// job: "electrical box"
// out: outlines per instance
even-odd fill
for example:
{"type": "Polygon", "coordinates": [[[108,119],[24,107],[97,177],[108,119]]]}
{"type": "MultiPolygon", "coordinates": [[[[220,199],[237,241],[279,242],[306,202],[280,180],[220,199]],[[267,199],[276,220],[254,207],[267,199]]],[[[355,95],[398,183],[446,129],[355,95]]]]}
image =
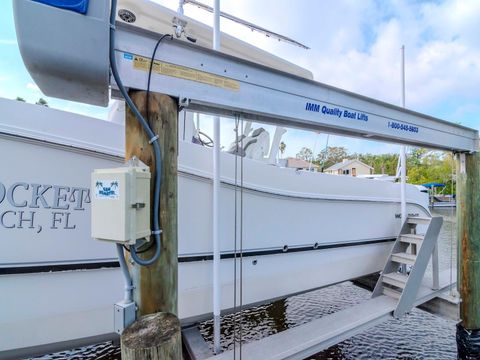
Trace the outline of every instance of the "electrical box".
{"type": "Polygon", "coordinates": [[[138,239],[150,240],[151,231],[150,222],[150,180],[151,176],[148,167],[137,160],[136,164],[118,168],[94,170],[92,174],[91,202],[91,225],[92,237],[96,239],[110,241],[127,245],[134,245],[138,239]]]}
{"type": "Polygon", "coordinates": [[[114,304],[114,328],[115,332],[121,335],[124,329],[134,322],[136,318],[136,306],[134,302],[126,302],[122,301],[114,304]]]}

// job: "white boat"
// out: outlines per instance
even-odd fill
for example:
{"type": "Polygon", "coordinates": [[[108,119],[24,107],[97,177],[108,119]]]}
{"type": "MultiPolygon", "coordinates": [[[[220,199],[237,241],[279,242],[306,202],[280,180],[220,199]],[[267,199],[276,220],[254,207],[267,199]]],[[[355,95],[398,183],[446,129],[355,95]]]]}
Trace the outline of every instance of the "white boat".
{"type": "MultiPolygon", "coordinates": [[[[114,330],[112,304],[122,298],[123,284],[113,245],[90,239],[90,172],[95,168],[118,167],[123,161],[124,127],[119,124],[1,98],[0,151],[4,154],[0,186],[0,238],[3,243],[0,259],[0,310],[0,352],[71,341],[78,343],[103,339],[114,330]]],[[[244,158],[243,252],[243,291],[245,304],[253,304],[329,285],[375,272],[381,269],[400,226],[400,185],[395,183],[301,171],[272,165],[265,161],[244,158]]],[[[211,148],[179,140],[179,317],[185,322],[208,317],[212,310],[211,174],[212,160],[211,148]]],[[[234,208],[234,154],[222,153],[221,219],[221,267],[222,309],[233,308],[234,208]]],[[[428,195],[409,185],[407,189],[408,213],[428,216],[428,195]]]]}
{"type": "MultiPolygon", "coordinates": [[[[90,235],[90,175],[94,168],[118,167],[124,160],[124,125],[10,100],[0,99],[0,152],[4,154],[0,182],[0,240],[2,244],[0,255],[0,357],[44,352],[112,338],[113,330],[113,304],[123,297],[123,282],[113,245],[93,240],[90,235]]],[[[263,133],[263,139],[245,149],[243,187],[243,303],[247,306],[337,283],[381,270],[400,227],[400,185],[396,183],[294,170],[272,164],[272,151],[280,139],[270,142],[263,133]]],[[[210,317],[212,310],[212,180],[212,149],[191,142],[192,138],[183,134],[196,134],[190,119],[179,132],[178,223],[179,247],[179,316],[184,324],[210,317]]],[[[220,217],[222,310],[233,308],[235,155],[224,151],[221,155],[221,210],[220,217]]],[[[226,35],[222,39],[222,51],[305,77],[312,77],[310,72],[226,35]]],[[[157,32],[170,31],[173,11],[142,1],[121,1],[121,5],[135,12],[139,26],[157,32]]],[[[428,195],[408,184],[406,196],[408,214],[429,216],[428,195]]],[[[190,35],[195,37],[200,45],[209,45],[212,29],[188,18],[190,35]]]]}

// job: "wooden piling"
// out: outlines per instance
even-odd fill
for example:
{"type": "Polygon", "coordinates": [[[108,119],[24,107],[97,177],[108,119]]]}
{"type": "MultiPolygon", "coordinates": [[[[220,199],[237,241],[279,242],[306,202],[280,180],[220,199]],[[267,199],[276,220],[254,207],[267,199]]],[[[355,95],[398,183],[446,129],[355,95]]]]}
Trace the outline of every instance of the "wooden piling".
{"type": "Polygon", "coordinates": [[[458,285],[461,298],[460,309],[460,322],[457,327],[457,346],[460,359],[479,358],[480,353],[480,237],[480,155],[478,152],[471,154],[457,154],[457,232],[459,244],[458,249],[458,285]]]}
{"type": "MultiPolygon", "coordinates": [[[[172,316],[177,316],[178,290],[177,198],[177,172],[178,138],[177,134],[178,108],[176,101],[167,95],[155,93],[150,93],[149,100],[149,110],[150,126],[154,133],[158,134],[162,157],[162,167],[160,205],[161,253],[159,259],[153,264],[149,266],[141,266],[131,263],[130,269],[132,274],[134,289],[134,300],[138,306],[137,316],[159,313],[168,313],[172,316]]],[[[152,175],[151,194],[153,199],[153,176],[155,167],[153,150],[146,135],[141,126],[131,111],[127,107],[126,112],[126,151],[125,156],[127,160],[135,156],[150,167],[152,175]]],[[[146,91],[130,91],[130,96],[142,114],[146,119],[146,91]]],[[[140,324],[151,326],[144,318],[140,318],[128,332],[129,344],[135,344],[133,331],[137,331],[137,337],[145,336],[140,324]]],[[[160,336],[171,345],[173,354],[180,335],[180,327],[175,325],[175,336],[160,336]]],[[[145,258],[151,258],[155,250],[154,246],[138,256],[145,258]]],[[[156,324],[152,330],[156,334],[171,333],[156,324]]],[[[152,348],[158,349],[164,345],[152,341],[152,348]]],[[[126,330],[122,336],[122,344],[126,343],[124,337],[126,330]]],[[[146,318],[155,322],[157,318],[146,318]]],[[[131,350],[131,354],[137,354],[136,350],[131,350]]],[[[125,359],[134,359],[136,355],[125,359]]],[[[142,343],[139,339],[136,343],[142,343]]]]}
{"type": "Polygon", "coordinates": [[[125,360],[133,360],[156,359],[160,360],[173,359],[181,359],[182,351],[180,329],[180,323],[178,319],[175,315],[168,313],[156,313],[141,317],[124,331],[121,338],[121,357],[125,360]]]}

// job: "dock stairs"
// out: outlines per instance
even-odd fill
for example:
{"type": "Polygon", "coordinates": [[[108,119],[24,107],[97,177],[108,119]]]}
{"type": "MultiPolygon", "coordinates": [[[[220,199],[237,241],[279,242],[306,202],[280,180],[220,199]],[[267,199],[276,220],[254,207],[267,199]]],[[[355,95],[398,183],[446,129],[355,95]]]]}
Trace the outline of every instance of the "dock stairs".
{"type": "MultiPolygon", "coordinates": [[[[451,269],[438,272],[438,251],[436,246],[437,240],[443,221],[442,217],[407,217],[387,259],[386,263],[372,294],[372,298],[350,307],[250,343],[243,344],[241,354],[238,345],[235,350],[229,350],[213,357],[207,345],[198,346],[201,335],[190,336],[193,341],[186,339],[187,349],[191,344],[193,348],[204,349],[203,354],[209,353],[209,356],[202,355],[191,357],[195,359],[228,360],[241,356],[246,359],[268,359],[272,360],[289,359],[304,359],[383,322],[400,317],[415,307],[434,299],[454,286],[449,279],[456,277],[456,272],[451,269]],[[431,256],[432,259],[433,285],[432,279],[423,277],[431,256]]],[[[202,354],[201,350],[196,351],[192,349],[192,353],[202,354]]]]}
{"type": "Polygon", "coordinates": [[[436,249],[437,240],[443,221],[443,217],[408,217],[405,222],[393,246],[384,268],[379,278],[372,295],[373,298],[384,295],[397,299],[398,303],[393,315],[397,318],[401,317],[412,309],[426,269],[430,258],[436,249]],[[418,234],[420,228],[425,232],[418,234]]]}

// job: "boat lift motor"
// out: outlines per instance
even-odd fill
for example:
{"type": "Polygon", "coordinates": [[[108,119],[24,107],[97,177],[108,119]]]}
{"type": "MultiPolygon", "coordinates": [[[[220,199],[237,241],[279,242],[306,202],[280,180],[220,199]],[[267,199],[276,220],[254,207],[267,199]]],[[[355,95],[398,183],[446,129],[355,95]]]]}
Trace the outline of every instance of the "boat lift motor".
{"type": "Polygon", "coordinates": [[[33,79],[45,95],[94,105],[107,106],[109,101],[109,56],[110,26],[109,22],[110,12],[110,0],[13,0],[13,8],[18,44],[23,61],[33,79]],[[47,40],[49,46],[44,46],[47,40]]]}

